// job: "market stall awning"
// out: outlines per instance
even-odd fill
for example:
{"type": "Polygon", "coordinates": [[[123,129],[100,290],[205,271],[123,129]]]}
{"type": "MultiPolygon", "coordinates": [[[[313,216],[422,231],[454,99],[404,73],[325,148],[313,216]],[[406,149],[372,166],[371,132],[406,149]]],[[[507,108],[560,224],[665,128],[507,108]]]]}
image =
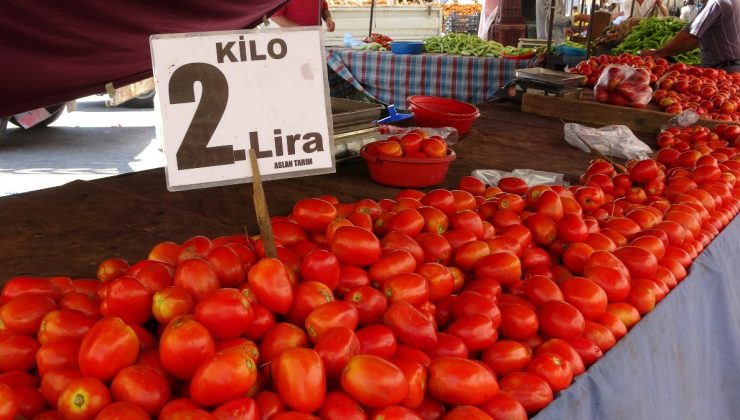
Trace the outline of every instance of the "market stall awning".
{"type": "Polygon", "coordinates": [[[117,87],[151,76],[149,40],[150,34],[232,30],[254,27],[262,21],[263,16],[272,14],[286,0],[224,0],[216,2],[205,2],[198,0],[175,0],[164,2],[141,0],[80,1],[71,3],[33,0],[8,1],[0,17],[0,55],[4,64],[0,67],[0,117],[2,117],[104,91],[107,83],[112,82],[117,87]]]}

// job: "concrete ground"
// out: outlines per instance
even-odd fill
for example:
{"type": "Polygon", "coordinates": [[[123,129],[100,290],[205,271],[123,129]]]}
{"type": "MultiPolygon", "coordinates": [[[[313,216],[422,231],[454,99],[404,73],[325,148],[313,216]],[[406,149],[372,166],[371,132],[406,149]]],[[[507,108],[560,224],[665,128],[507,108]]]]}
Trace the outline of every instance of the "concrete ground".
{"type": "Polygon", "coordinates": [[[77,100],[77,110],[65,113],[48,127],[25,130],[9,124],[6,132],[0,136],[0,197],[62,185],[74,180],[88,180],[165,166],[165,161],[155,134],[156,115],[153,109],[138,109],[121,107],[109,108],[105,106],[106,96],[92,96],[77,100]]]}

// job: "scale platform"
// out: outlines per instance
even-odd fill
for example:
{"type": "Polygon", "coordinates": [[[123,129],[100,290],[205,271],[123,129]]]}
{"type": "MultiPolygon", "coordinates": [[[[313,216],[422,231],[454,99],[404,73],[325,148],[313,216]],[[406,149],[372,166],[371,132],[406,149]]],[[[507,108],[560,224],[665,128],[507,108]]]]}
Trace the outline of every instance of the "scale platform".
{"type": "Polygon", "coordinates": [[[524,69],[516,70],[516,78],[500,89],[496,97],[506,98],[518,103],[521,103],[523,95],[526,93],[560,97],[571,99],[581,99],[582,88],[586,81],[586,76],[538,67],[524,69]]]}

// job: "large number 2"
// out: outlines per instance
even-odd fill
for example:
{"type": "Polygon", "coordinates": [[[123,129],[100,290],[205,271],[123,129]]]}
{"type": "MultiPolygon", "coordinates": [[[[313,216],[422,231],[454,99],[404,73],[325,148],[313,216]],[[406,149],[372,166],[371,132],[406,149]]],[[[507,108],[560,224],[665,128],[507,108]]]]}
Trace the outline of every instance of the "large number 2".
{"type": "Polygon", "coordinates": [[[201,82],[201,97],[194,115],[176,155],[178,169],[181,170],[232,164],[235,162],[233,146],[222,146],[208,147],[209,142],[224,113],[228,98],[228,82],[222,72],[215,66],[205,63],[190,63],[180,67],[173,73],[168,86],[171,104],[191,103],[195,101],[194,82],[201,82]]]}

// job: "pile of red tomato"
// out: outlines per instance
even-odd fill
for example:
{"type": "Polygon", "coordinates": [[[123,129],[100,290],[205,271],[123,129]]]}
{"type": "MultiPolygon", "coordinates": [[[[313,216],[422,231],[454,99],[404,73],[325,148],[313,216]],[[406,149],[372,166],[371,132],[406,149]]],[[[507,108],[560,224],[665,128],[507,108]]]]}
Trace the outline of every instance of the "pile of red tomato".
{"type": "Polygon", "coordinates": [[[663,149],[652,159],[628,163],[625,167],[598,160],[591,163],[577,186],[527,186],[520,178],[505,178],[490,188],[471,176],[460,179],[458,190],[402,190],[395,198],[342,203],[332,196],[301,199],[288,216],[271,218],[278,258],[266,258],[261,238],[238,235],[215,238],[195,236],[183,243],[163,242],[152,248],[146,260],[131,263],[116,257],[101,262],[95,279],[16,277],[8,280],[0,296],[0,418],[69,419],[405,419],[524,419],[540,410],[605,353],[684,278],[692,261],[738,212],[740,161],[736,127],[719,125],[714,132],[702,127],[674,128],[658,135],[663,149]]]}
{"type": "Polygon", "coordinates": [[[642,57],[624,53],[617,56],[600,55],[585,60],[569,70],[587,77],[587,86],[591,87],[595,86],[603,70],[610,64],[625,64],[635,68],[643,67],[651,71],[650,82],[654,87],[653,102],[666,112],[672,114],[677,114],[690,109],[702,116],[710,119],[736,122],[740,120],[740,73],[727,74],[724,70],[691,66],[681,63],[670,63],[662,58],[642,57]]]}
{"type": "Polygon", "coordinates": [[[441,158],[447,156],[448,152],[447,144],[444,139],[436,135],[430,136],[420,130],[412,130],[400,136],[392,135],[386,139],[374,141],[366,146],[366,151],[370,156],[393,157],[404,157],[416,159],[441,158]]]}

